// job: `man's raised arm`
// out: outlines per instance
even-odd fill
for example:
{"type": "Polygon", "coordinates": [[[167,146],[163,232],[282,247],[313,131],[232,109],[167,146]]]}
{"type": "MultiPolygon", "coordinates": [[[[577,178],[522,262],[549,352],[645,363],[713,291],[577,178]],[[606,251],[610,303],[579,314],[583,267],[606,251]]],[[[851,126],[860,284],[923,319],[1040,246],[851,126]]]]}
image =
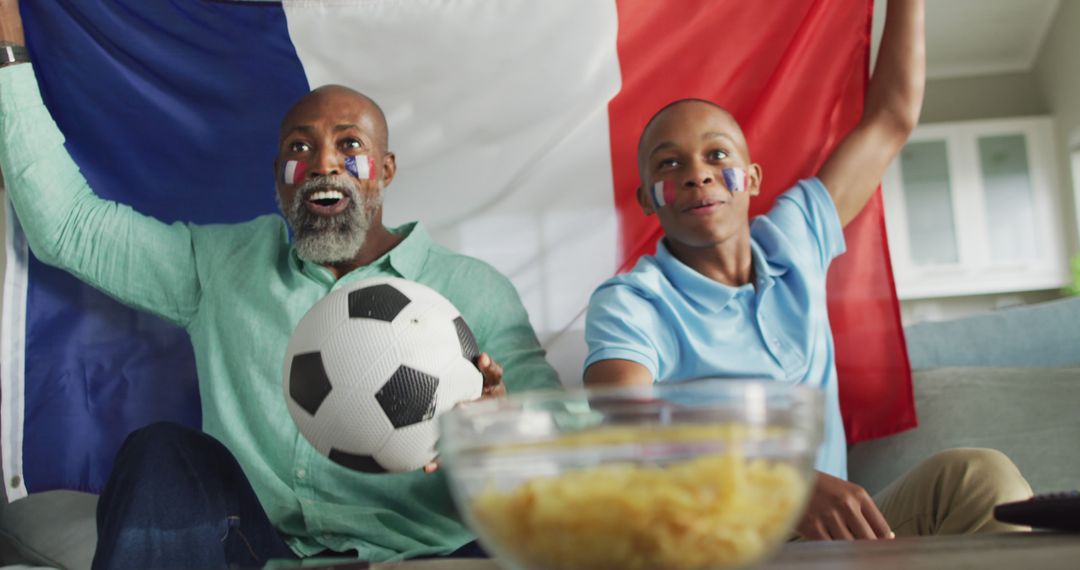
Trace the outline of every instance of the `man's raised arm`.
{"type": "Polygon", "coordinates": [[[186,324],[195,313],[199,297],[199,287],[189,228],[182,224],[168,225],[134,211],[129,207],[96,197],[64,147],[64,139],[42,101],[31,63],[24,62],[24,38],[17,0],[0,0],[0,47],[5,53],[0,69],[0,163],[11,204],[17,214],[31,250],[41,261],[61,268],[127,304],[151,312],[179,324],[186,324]]]}
{"type": "Polygon", "coordinates": [[[0,43],[9,42],[19,46],[25,46],[25,41],[22,23],[20,15],[18,11],[18,0],[0,0],[0,43]]]}
{"type": "Polygon", "coordinates": [[[917,123],[921,109],[925,84],[925,43],[924,0],[888,0],[886,23],[875,69],[867,93],[863,115],[859,123],[838,146],[822,166],[819,176],[832,197],[843,225],[851,221],[864,206],[878,186],[885,171],[900,150],[917,123]]]}

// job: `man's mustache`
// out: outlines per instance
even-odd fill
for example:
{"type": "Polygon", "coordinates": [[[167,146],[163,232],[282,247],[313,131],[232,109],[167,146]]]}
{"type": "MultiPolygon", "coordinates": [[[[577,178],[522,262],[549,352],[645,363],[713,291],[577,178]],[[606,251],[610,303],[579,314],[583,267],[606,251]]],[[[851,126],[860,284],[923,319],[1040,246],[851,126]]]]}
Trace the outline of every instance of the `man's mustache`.
{"type": "Polygon", "coordinates": [[[326,190],[335,190],[343,193],[355,200],[357,197],[357,192],[349,178],[342,176],[325,176],[304,181],[297,189],[294,199],[294,207],[301,204],[311,193],[326,190]]]}

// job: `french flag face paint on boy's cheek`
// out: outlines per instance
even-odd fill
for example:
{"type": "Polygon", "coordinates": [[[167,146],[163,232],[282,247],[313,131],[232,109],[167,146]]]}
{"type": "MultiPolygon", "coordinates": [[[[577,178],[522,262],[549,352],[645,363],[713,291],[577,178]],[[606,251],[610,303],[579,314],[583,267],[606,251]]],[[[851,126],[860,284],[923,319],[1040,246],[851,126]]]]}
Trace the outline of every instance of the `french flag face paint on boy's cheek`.
{"type": "Polygon", "coordinates": [[[305,162],[296,160],[288,160],[283,167],[283,182],[288,185],[294,185],[302,182],[307,170],[307,166],[305,162]]]}
{"type": "Polygon", "coordinates": [[[655,208],[659,208],[671,203],[674,201],[675,189],[674,183],[669,180],[664,180],[654,183],[651,189],[651,195],[655,208]]]}
{"type": "Polygon", "coordinates": [[[746,171],[741,168],[722,168],[722,173],[725,185],[732,193],[743,192],[747,191],[746,184],[746,171]]]}
{"type": "Polygon", "coordinates": [[[360,180],[367,180],[373,177],[375,169],[374,159],[366,155],[358,155],[356,156],[349,156],[345,158],[345,168],[351,175],[360,180]]]}

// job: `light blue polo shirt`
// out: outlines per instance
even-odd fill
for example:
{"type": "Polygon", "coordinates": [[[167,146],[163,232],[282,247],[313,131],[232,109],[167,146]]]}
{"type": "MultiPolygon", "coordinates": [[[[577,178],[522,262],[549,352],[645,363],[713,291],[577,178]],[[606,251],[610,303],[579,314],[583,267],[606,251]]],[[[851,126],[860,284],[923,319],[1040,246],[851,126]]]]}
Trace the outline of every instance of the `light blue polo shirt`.
{"type": "Polygon", "coordinates": [[[655,255],[642,257],[630,272],[609,279],[592,294],[587,314],[586,337],[589,352],[584,366],[606,359],[630,360],[646,367],[657,382],[678,382],[709,377],[762,378],[817,387],[825,392],[824,442],[816,461],[817,470],[846,479],[846,443],[839,405],[833,341],[826,307],[826,273],[831,260],[846,250],[842,227],[832,199],[818,178],[804,179],[778,198],[769,213],[752,219],[750,229],[755,282],[734,288],[711,280],[675,259],[661,239],[655,255]]]}

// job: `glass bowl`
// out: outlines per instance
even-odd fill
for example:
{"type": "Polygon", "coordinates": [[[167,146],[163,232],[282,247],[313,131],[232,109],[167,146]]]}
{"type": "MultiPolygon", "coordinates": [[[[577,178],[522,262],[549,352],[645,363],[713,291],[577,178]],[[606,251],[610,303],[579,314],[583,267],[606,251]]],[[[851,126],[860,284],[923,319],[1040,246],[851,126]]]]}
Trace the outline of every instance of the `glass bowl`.
{"type": "Polygon", "coordinates": [[[658,569],[741,568],[764,560],[789,536],[803,509],[813,480],[813,465],[822,430],[822,396],[819,390],[770,381],[705,380],[679,384],[628,388],[534,393],[475,402],[442,415],[439,450],[457,506],[486,549],[506,567],[523,570],[658,569]]]}

